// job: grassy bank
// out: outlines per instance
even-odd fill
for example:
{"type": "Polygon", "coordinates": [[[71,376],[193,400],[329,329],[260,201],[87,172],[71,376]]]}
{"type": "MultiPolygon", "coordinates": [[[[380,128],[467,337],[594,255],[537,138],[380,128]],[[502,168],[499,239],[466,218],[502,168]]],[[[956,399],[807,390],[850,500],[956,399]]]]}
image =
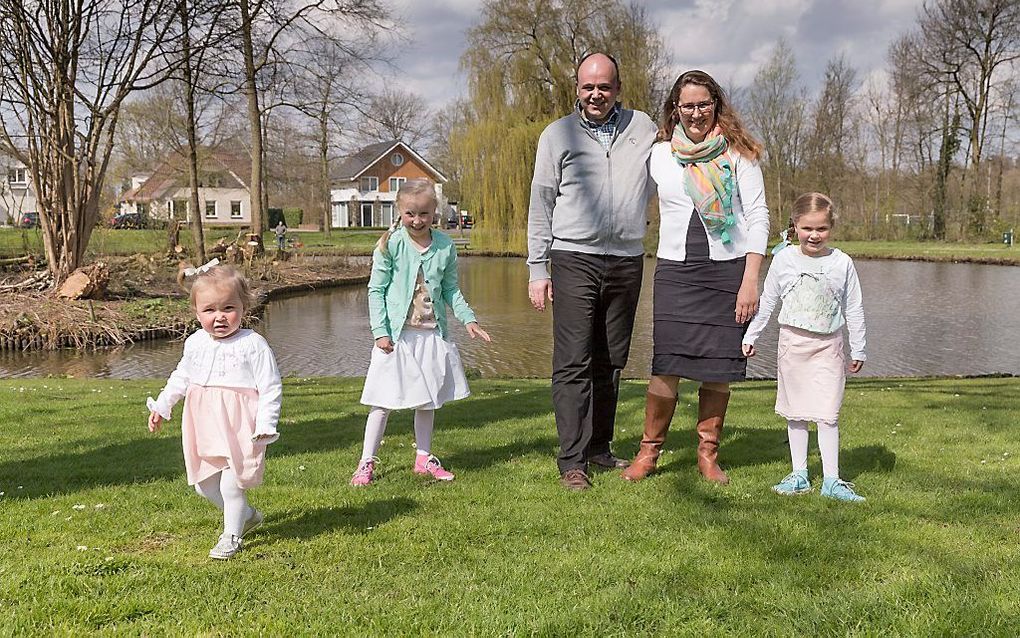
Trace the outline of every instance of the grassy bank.
{"type": "MultiPolygon", "coordinates": [[[[1020,378],[964,380],[856,380],[848,386],[842,441],[842,472],[870,500],[858,506],[829,502],[816,494],[782,499],[767,489],[789,470],[784,428],[772,412],[774,383],[750,382],[736,387],[721,455],[733,483],[724,489],[699,481],[694,468],[691,387],[686,386],[661,473],[638,485],[627,484],[612,473],[597,475],[589,493],[568,494],[556,486],[554,429],[547,381],[474,381],[474,396],[439,411],[434,450],[459,477],[451,484],[431,484],[411,475],[412,437],[409,413],[394,414],[382,452],[384,474],[377,485],[357,491],[346,484],[360,449],[364,415],[359,380],[289,380],[286,385],[281,441],[271,447],[266,484],[251,494],[268,519],[236,560],[223,564],[205,558],[218,533],[218,513],[185,485],[177,421],[156,437],[145,432],[144,399],[160,382],[48,379],[0,382],[0,493],[0,634],[92,633],[239,635],[272,634],[413,635],[1015,635],[1020,611],[1020,481],[1016,467],[1015,404],[1020,378]]],[[[617,451],[632,455],[638,443],[645,384],[627,381],[622,391],[617,451]]],[[[812,434],[811,475],[820,472],[812,434]]]]}
{"type": "MultiPolygon", "coordinates": [[[[1020,265],[1020,247],[1011,248],[1001,244],[898,241],[861,241],[845,242],[836,240],[834,244],[856,258],[900,259],[909,260],[990,263],[1020,265]]],[[[89,251],[92,255],[130,255],[138,253],[160,253],[166,250],[166,232],[155,230],[120,230],[101,228],[95,231],[90,242],[89,251]]],[[[378,230],[346,230],[333,230],[329,237],[320,232],[294,232],[290,235],[302,242],[306,253],[330,255],[370,255],[380,234],[378,230]]],[[[42,240],[39,230],[0,229],[0,258],[42,253],[42,240]]],[[[221,237],[231,240],[236,236],[237,230],[223,228],[211,228],[206,231],[207,243],[211,246],[221,237]]],[[[190,247],[192,243],[190,235],[185,228],[180,235],[183,245],[190,247]]],[[[275,236],[268,231],[264,236],[265,246],[275,246],[275,236]]],[[[655,238],[650,236],[645,248],[653,255],[655,250],[655,238]]],[[[486,254],[467,249],[466,254],[486,254]]],[[[457,231],[449,231],[455,238],[460,236],[457,231]]]]}
{"type": "MultiPolygon", "coordinates": [[[[90,239],[88,252],[91,256],[102,255],[131,255],[139,253],[162,253],[166,251],[167,243],[166,231],[160,230],[140,230],[97,228],[90,239]]],[[[291,232],[290,237],[300,240],[305,246],[306,251],[331,254],[369,254],[380,234],[378,230],[362,231],[348,231],[334,230],[328,238],[323,232],[291,232]]],[[[18,256],[29,253],[42,255],[43,251],[43,241],[40,229],[25,229],[1,228],[0,233],[0,258],[18,256]]],[[[238,229],[213,227],[205,230],[206,245],[213,246],[220,237],[232,242],[237,235],[238,229]]],[[[190,248],[194,244],[187,228],[181,230],[180,239],[183,245],[190,248]]],[[[275,236],[270,230],[263,235],[266,247],[275,247],[275,236]]]]}

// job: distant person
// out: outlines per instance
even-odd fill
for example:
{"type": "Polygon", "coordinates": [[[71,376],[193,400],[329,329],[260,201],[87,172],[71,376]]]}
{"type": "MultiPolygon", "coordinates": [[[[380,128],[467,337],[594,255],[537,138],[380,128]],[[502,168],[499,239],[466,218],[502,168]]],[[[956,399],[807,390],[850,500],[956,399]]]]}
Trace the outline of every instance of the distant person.
{"type": "Polygon", "coordinates": [[[246,534],[262,524],[263,514],[249,505],[245,491],[262,483],[264,470],[266,446],[279,438],[277,428],[282,396],[282,384],[274,355],[265,339],[253,330],[240,328],[245,313],[253,307],[254,298],[244,277],[230,265],[220,265],[216,259],[201,267],[184,269],[182,283],[190,292],[190,302],[202,327],[185,341],[183,356],[156,400],[148,399],[150,433],[158,431],[163,421],[171,418],[172,407],[183,398],[182,436],[186,473],[189,485],[223,511],[223,533],[208,555],[215,559],[229,559],[242,549],[242,541],[246,534]]]}
{"type": "Polygon", "coordinates": [[[740,347],[746,324],[753,317],[759,300],[758,279],[767,245],[769,226],[762,172],[758,164],[760,145],[749,135],[718,83],[705,72],[694,70],[680,75],[669,92],[661,113],[658,137],[649,161],[651,178],[658,188],[660,227],[653,297],[653,361],[646,399],[644,433],[639,452],[622,477],[637,482],[654,470],[675,411],[679,378],[699,381],[697,421],[697,462],[700,473],[709,481],[725,484],[729,479],[718,464],[718,452],[730,395],[729,383],[745,379],[746,361],[740,347]]]}
{"type": "Polygon", "coordinates": [[[391,410],[413,409],[416,454],[413,466],[414,473],[449,482],[455,478],[430,451],[435,411],[447,402],[468,397],[469,390],[457,346],[448,340],[447,307],[464,324],[470,337],[490,341],[489,335],[482,330],[459,288],[456,247],[448,236],[432,227],[438,204],[433,182],[426,179],[411,179],[402,184],[395,198],[399,216],[391,228],[381,236],[374,251],[368,293],[370,324],[375,341],[361,399],[362,404],[369,406],[362,456],[351,480],[352,486],[366,486],[373,482],[378,461],[377,455],[391,410]]]}
{"type": "Polygon", "coordinates": [[[557,460],[561,485],[570,491],[590,488],[589,467],[622,468],[628,464],[612,453],[620,375],[626,365],[641,285],[649,187],[647,161],[657,128],[645,113],[622,108],[617,101],[622,85],[617,62],[607,54],[595,53],[582,59],[577,69],[575,111],[547,126],[538,140],[528,219],[529,299],[536,310],[543,311],[549,301],[553,309],[552,397],[560,449],[557,460]]]}
{"type": "Polygon", "coordinates": [[[284,221],[281,218],[274,230],[278,250],[282,251],[285,250],[286,244],[286,236],[288,229],[284,221]]]}
{"type": "Polygon", "coordinates": [[[764,329],[777,303],[782,300],[777,366],[778,386],[775,412],[788,420],[788,437],[792,460],[792,472],[772,489],[783,496],[810,492],[807,467],[808,421],[816,422],[823,470],[822,496],[843,501],[863,501],[852,484],[840,479],[838,464],[839,445],[838,416],[844,393],[846,372],[858,373],[864,365],[866,339],[861,287],[853,262],[848,255],[827,245],[836,218],[832,200],[820,193],[807,193],[795,200],[789,232],[796,232],[798,246],[790,246],[785,239],[773,260],[766,277],[760,308],[743,339],[743,353],[749,357],[755,354],[754,344],[764,329]],[[844,353],[842,328],[845,323],[849,331],[851,360],[848,367],[844,353]]]}

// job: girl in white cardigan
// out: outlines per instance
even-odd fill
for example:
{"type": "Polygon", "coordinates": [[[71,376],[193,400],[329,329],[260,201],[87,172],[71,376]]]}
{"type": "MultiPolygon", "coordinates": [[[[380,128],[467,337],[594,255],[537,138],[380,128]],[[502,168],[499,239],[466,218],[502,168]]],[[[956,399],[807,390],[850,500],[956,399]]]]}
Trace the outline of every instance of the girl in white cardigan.
{"type": "Polygon", "coordinates": [[[807,469],[808,422],[816,422],[823,469],[822,495],[841,501],[863,501],[863,497],[856,494],[852,484],[840,479],[838,465],[838,417],[843,397],[846,372],[857,373],[862,369],[865,359],[865,323],[860,283],[852,260],[845,253],[827,245],[834,221],[833,204],[828,197],[819,193],[808,193],[798,198],[794,204],[791,225],[800,245],[779,247],[768,271],[759,310],[743,338],[742,348],[746,357],[755,355],[754,344],[766,325],[777,303],[782,300],[777,372],[778,388],[775,411],[787,420],[793,471],[772,489],[783,496],[810,492],[807,469]],[[843,325],[848,327],[850,342],[850,363],[843,352],[843,325]]]}
{"type": "Polygon", "coordinates": [[[245,491],[262,483],[266,445],[278,439],[277,427],[282,395],[282,384],[273,352],[264,338],[251,330],[239,328],[245,313],[252,307],[254,298],[244,277],[231,266],[221,266],[216,259],[199,268],[184,269],[182,284],[190,290],[190,300],[202,329],[195,332],[185,341],[182,359],[156,400],[148,399],[150,432],[159,431],[163,421],[171,418],[172,407],[183,398],[182,437],[187,478],[197,491],[224,512],[223,532],[209,555],[215,559],[230,559],[241,549],[243,536],[263,523],[263,514],[249,505],[245,491]]]}

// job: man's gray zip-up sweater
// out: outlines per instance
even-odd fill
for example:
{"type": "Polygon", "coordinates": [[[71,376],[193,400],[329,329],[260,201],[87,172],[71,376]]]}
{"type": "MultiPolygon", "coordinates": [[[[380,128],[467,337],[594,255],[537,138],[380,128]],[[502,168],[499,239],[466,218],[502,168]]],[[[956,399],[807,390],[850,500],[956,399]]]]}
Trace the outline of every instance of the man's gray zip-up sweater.
{"type": "Polygon", "coordinates": [[[548,262],[550,249],[595,254],[631,256],[643,254],[643,240],[647,223],[647,203],[653,188],[649,179],[647,162],[658,129],[645,113],[622,108],[616,134],[608,151],[604,149],[576,110],[546,127],[539,139],[529,209],[528,238],[530,281],[549,278],[548,262]]]}

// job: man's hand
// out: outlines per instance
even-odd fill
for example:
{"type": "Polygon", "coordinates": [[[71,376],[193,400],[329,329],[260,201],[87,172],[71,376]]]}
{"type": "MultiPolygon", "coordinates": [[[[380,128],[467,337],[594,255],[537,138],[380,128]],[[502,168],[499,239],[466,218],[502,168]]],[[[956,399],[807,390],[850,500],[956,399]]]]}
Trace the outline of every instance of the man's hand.
{"type": "Polygon", "coordinates": [[[544,311],[546,306],[546,298],[551,303],[553,300],[553,291],[551,279],[538,279],[529,283],[528,290],[531,303],[534,308],[539,311],[544,311]]]}
{"type": "Polygon", "coordinates": [[[749,358],[755,356],[755,347],[751,344],[742,344],[741,346],[742,352],[744,356],[749,358]]]}
{"type": "Polygon", "coordinates": [[[160,414],[152,410],[148,419],[148,428],[150,432],[154,433],[160,430],[163,420],[160,414]]]}
{"type": "Polygon", "coordinates": [[[387,353],[387,354],[392,353],[394,348],[392,340],[389,336],[383,336],[375,340],[375,346],[387,353]]]}
{"type": "Polygon", "coordinates": [[[857,374],[863,367],[864,361],[857,360],[853,360],[849,366],[849,372],[857,374]]]}

